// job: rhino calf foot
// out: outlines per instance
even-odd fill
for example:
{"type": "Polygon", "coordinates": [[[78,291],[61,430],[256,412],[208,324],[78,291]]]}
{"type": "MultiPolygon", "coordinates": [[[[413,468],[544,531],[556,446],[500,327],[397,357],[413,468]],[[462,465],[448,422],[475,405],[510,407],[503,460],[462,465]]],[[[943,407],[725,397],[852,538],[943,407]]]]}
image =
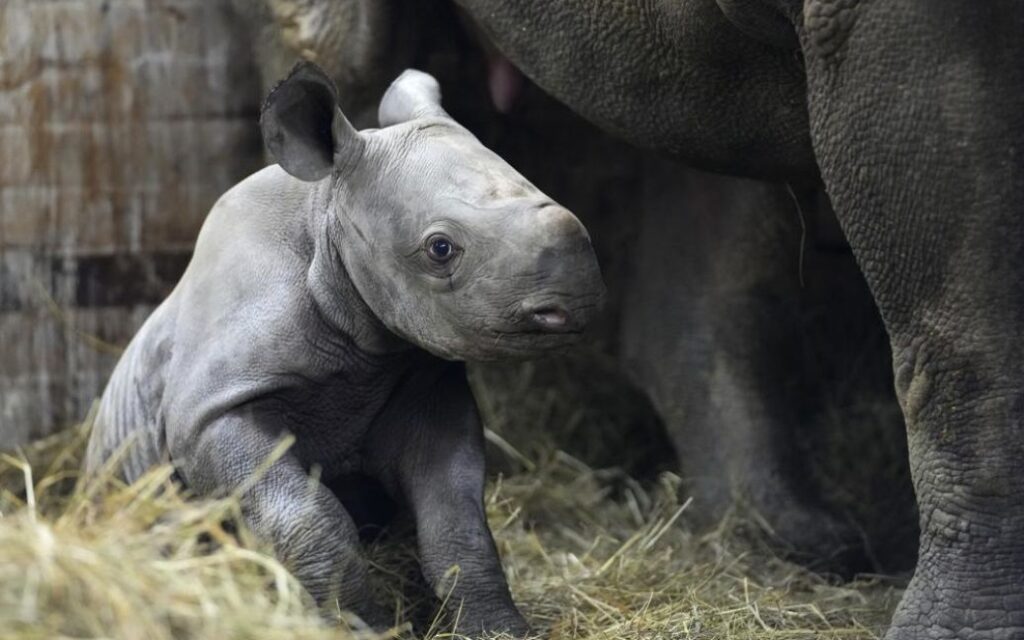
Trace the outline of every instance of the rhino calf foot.
{"type": "Polygon", "coordinates": [[[525,638],[533,635],[533,631],[523,617],[516,612],[512,615],[497,611],[481,617],[460,618],[455,626],[455,633],[463,634],[473,638],[487,638],[504,637],[525,638]]]}

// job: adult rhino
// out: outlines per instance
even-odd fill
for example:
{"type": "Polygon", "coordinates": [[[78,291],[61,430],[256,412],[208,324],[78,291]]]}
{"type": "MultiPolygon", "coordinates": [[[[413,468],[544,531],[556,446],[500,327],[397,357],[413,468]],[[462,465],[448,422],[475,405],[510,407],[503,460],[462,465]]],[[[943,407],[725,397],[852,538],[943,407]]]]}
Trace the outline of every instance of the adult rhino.
{"type": "Polygon", "coordinates": [[[886,638],[1024,638],[1024,476],[1019,465],[1024,448],[1024,102],[1024,4],[1002,0],[978,4],[945,0],[641,0],[633,2],[606,0],[457,0],[509,59],[534,82],[596,124],[639,145],[662,150],[689,164],[723,173],[797,182],[822,181],[881,313],[891,342],[896,391],[906,421],[912,473],[920,510],[920,555],[915,574],[896,612],[886,638]]]}

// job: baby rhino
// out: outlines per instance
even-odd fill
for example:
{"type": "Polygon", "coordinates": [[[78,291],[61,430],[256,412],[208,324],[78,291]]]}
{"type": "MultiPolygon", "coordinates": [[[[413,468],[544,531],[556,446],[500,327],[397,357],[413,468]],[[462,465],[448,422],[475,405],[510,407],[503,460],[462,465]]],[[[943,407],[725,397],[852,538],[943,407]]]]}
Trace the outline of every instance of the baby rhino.
{"type": "Polygon", "coordinates": [[[131,482],[153,465],[170,460],[184,484],[199,495],[217,495],[242,487],[243,511],[250,527],[269,542],[320,604],[352,610],[375,624],[388,622],[371,601],[355,521],[338,496],[357,479],[370,479],[413,514],[424,577],[458,609],[461,632],[528,631],[512,601],[483,511],[484,449],[481,422],[460,361],[537,356],[575,343],[605,293],[588,235],[577,219],[538,190],[445,113],[435,79],[412,69],[395,80],[379,105],[380,129],[355,131],[338,107],[335,87],[317,66],[301,63],[268,97],[260,114],[264,141],[280,165],[261,170],[225,193],[211,211],[199,235],[191,263],[174,291],[144,324],[123,355],[104,394],[87,455],[86,471],[94,473],[123,448],[120,470],[131,482]],[[268,468],[264,464],[289,433],[295,443],[268,468]]]}

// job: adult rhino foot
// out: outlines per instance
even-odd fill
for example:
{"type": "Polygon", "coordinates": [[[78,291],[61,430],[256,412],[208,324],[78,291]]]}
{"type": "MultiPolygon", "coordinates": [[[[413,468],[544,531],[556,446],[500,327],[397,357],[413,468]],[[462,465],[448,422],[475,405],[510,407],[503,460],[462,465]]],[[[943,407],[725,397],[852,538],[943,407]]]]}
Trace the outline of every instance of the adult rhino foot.
{"type": "Polygon", "coordinates": [[[922,558],[897,610],[884,640],[1024,640],[1024,572],[1021,567],[1011,568],[999,562],[995,555],[995,563],[990,559],[970,567],[961,563],[935,563],[922,558]]]}
{"type": "Polygon", "coordinates": [[[772,551],[780,556],[818,572],[834,574],[848,579],[858,572],[873,570],[862,533],[821,506],[787,488],[784,484],[769,476],[755,489],[745,482],[747,489],[731,487],[733,498],[720,481],[708,483],[692,481],[684,489],[695,501],[689,515],[691,524],[698,529],[712,530],[731,508],[737,511],[741,519],[748,521],[759,528],[772,551]]]}
{"type": "Polygon", "coordinates": [[[833,574],[849,579],[857,573],[872,569],[861,532],[822,508],[794,501],[789,504],[776,506],[770,509],[751,507],[752,514],[767,535],[770,544],[779,555],[817,572],[833,574]]]}

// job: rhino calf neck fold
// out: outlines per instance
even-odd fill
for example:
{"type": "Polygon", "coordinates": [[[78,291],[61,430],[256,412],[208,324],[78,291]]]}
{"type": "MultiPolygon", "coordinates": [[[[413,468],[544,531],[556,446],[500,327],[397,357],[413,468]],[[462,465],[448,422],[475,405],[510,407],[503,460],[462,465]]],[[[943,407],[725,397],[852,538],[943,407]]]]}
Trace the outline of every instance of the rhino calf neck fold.
{"type": "Polygon", "coordinates": [[[366,561],[360,551],[356,523],[338,496],[356,478],[370,478],[414,514],[424,577],[460,611],[460,632],[528,631],[511,599],[483,510],[484,463],[481,423],[460,361],[532,356],[574,344],[605,293],[589,238],[577,219],[544,195],[442,111],[438,83],[427,74],[409,70],[393,83],[379,105],[380,129],[356,131],[338,108],[335,88],[316,66],[302,63],[269,95],[260,117],[264,140],[280,165],[265,168],[228,191],[213,208],[199,236],[192,261],[175,290],[144,324],[123,355],[103,396],[85,465],[92,474],[117,454],[123,478],[132,482],[158,462],[171,461],[185,485],[200,495],[219,495],[245,485],[241,503],[249,527],[266,539],[321,605],[351,609],[378,627],[390,620],[369,598],[366,561]],[[289,433],[295,443],[262,474],[255,475],[289,433]],[[319,482],[310,482],[312,468],[320,469],[319,482]]]}

